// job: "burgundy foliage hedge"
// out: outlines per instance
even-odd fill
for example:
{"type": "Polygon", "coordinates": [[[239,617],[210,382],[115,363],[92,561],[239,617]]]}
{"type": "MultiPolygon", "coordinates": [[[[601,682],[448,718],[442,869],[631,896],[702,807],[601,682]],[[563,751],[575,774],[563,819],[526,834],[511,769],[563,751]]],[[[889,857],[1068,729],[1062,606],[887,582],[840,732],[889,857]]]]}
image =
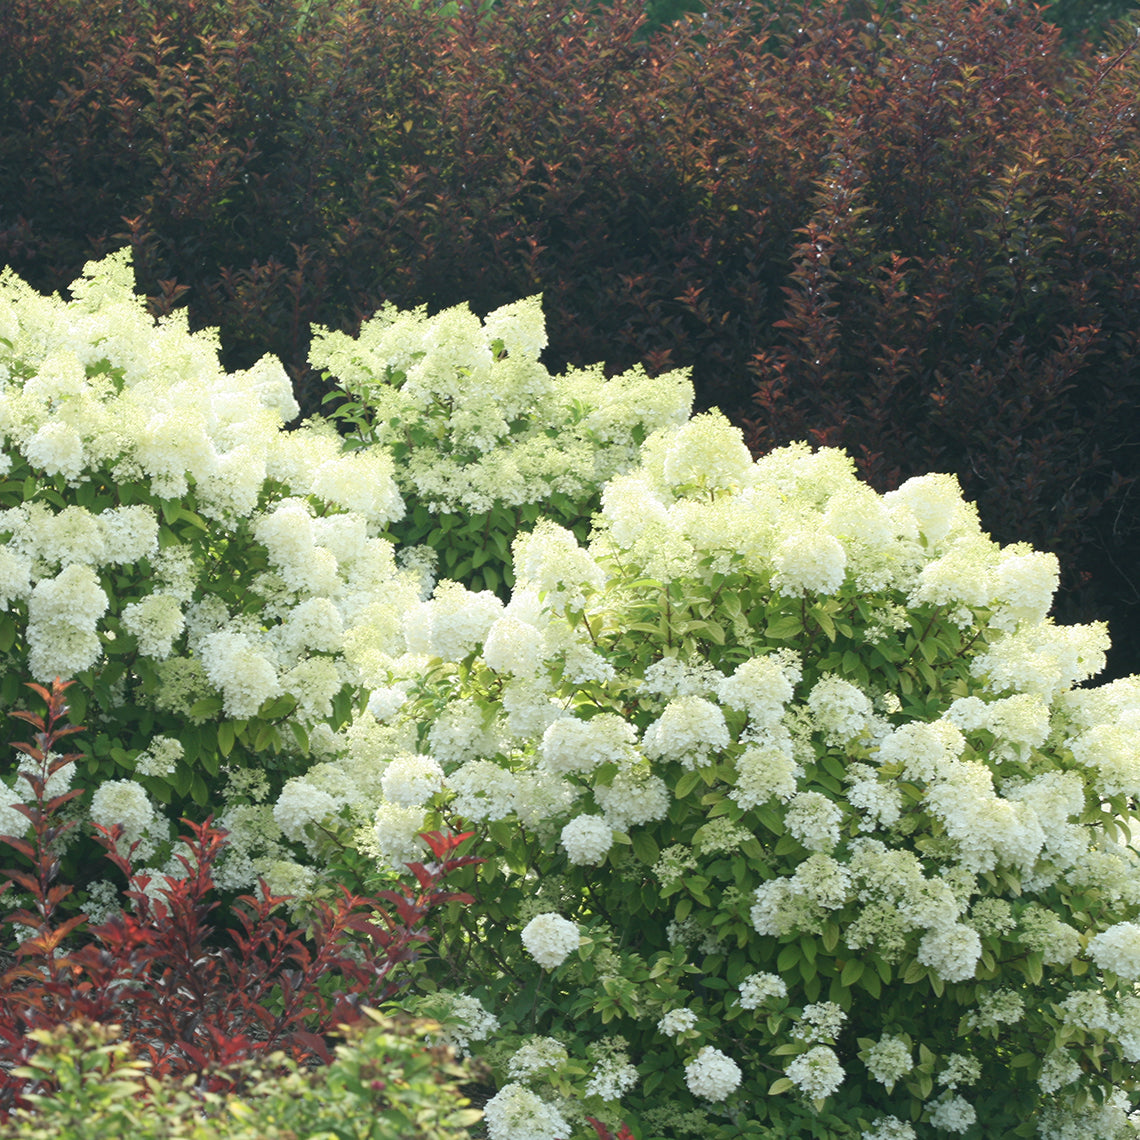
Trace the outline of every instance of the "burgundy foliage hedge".
{"type": "Polygon", "coordinates": [[[541,289],[552,334],[547,363],[692,365],[700,401],[733,415],[757,451],[799,436],[847,447],[880,491],[921,470],[954,470],[998,540],[1024,539],[1062,556],[1065,620],[1109,617],[1118,650],[1115,670],[1140,669],[1140,529],[1136,512],[1140,210],[1136,108],[1140,61],[1132,39],[1075,55],[1029,6],[993,0],[931,0],[887,6],[827,0],[716,3],[694,20],[646,36],[638,0],[620,0],[583,15],[567,0],[504,0],[484,19],[467,3],[454,18],[404,0],[10,0],[0,8],[0,257],[40,287],[63,288],[88,258],[129,240],[156,313],[187,302],[195,324],[220,324],[230,368],[272,348],[289,364],[307,412],[318,408],[323,384],[305,366],[310,321],[348,328],[383,301],[439,307],[468,300],[481,312],[541,289]]]}

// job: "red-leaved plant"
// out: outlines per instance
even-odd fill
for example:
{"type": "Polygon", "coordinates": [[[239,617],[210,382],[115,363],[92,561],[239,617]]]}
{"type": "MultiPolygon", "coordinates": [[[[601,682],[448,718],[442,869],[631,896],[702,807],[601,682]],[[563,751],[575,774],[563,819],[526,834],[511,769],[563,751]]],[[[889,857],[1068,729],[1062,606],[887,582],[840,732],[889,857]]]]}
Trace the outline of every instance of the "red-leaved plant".
{"type": "Polygon", "coordinates": [[[22,925],[34,931],[15,950],[15,964],[0,975],[0,1122],[34,1090],[10,1069],[25,1063],[36,1047],[27,1031],[81,1019],[121,1025],[124,1037],[159,1077],[198,1074],[203,1089],[232,1088],[233,1074],[221,1075],[220,1067],[277,1050],[297,1060],[330,1060],[326,1034],[359,1018],[363,1007],[391,999],[406,980],[406,970],[430,936],[422,927],[429,912],[447,902],[472,902],[472,896],[440,888],[451,871],[481,860],[451,853],[472,834],[423,833],[435,862],[408,864],[417,882],[364,898],[343,891],[335,906],[321,903],[307,931],[291,924],[279,913],[286,897],[272,896],[263,882],[257,895],[242,896],[231,910],[241,927],[221,931],[210,922],[213,865],[225,846],[225,832],[210,821],[188,824],[181,876],[168,875],[157,891],[118,849],[122,828],[98,829],[109,859],[126,877],[133,906],[78,935],[84,914],[63,915],[61,905],[73,888],[59,882],[58,839],[76,824],[58,819],[59,809],[82,791],[47,796],[48,779],[82,754],[55,754],[56,742],[83,729],[66,724],[65,682],[29,686],[48,704],[45,717],[23,711],[11,713],[36,727],[35,743],[15,745],[35,762],[23,775],[32,789],[32,802],[16,807],[30,822],[30,837],[0,836],[30,863],[30,870],[5,869],[1,894],[14,883],[31,901],[0,919],[0,926],[22,925]]]}

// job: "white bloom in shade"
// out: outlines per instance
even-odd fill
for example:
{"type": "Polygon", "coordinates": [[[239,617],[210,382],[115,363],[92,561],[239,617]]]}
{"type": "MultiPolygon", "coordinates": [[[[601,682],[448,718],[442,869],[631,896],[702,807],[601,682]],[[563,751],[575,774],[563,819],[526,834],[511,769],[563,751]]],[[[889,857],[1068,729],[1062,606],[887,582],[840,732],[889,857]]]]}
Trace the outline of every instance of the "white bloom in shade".
{"type": "Polygon", "coordinates": [[[374,818],[374,833],[380,855],[392,868],[402,871],[407,863],[417,860],[423,855],[424,848],[418,837],[425,827],[425,813],[422,807],[408,807],[383,801],[377,809],[374,818]]]}
{"type": "Polygon", "coordinates": [[[845,1072],[834,1051],[829,1046],[816,1046],[797,1057],[787,1066],[786,1075],[800,1091],[811,1100],[823,1100],[838,1089],[845,1078],[845,1072]]]}
{"type": "Polygon", "coordinates": [[[723,749],[731,742],[723,713],[718,706],[703,698],[695,696],[681,696],[670,701],[659,719],[649,726],[644,733],[643,744],[646,752],[651,758],[680,762],[684,768],[693,768],[709,763],[711,752],[723,749]]]}
{"type": "Polygon", "coordinates": [[[330,794],[301,778],[292,778],[286,782],[273,809],[274,819],[287,839],[299,842],[305,841],[304,829],[308,824],[321,821],[337,812],[338,805],[330,794]]]}
{"type": "Polygon", "coordinates": [[[658,1031],[664,1035],[671,1037],[675,1037],[695,1027],[698,1020],[697,1016],[693,1011],[683,1008],[678,1008],[666,1012],[658,1021],[658,1031]]]}
{"type": "Polygon", "coordinates": [[[834,1040],[839,1034],[848,1016],[837,1003],[826,1001],[804,1005],[801,1017],[793,1027],[793,1037],[809,1042],[816,1041],[834,1040]]]}
{"type": "Polygon", "coordinates": [[[944,1093],[938,1100],[928,1105],[929,1111],[929,1122],[934,1128],[957,1133],[965,1133],[976,1121],[976,1110],[960,1096],[944,1093]]]}
{"type": "Polygon", "coordinates": [[[534,917],[521,932],[522,941],[529,954],[544,969],[550,970],[560,965],[581,944],[581,936],[577,925],[557,914],[548,912],[534,917]]]}
{"type": "Polygon", "coordinates": [[[1074,1056],[1063,1050],[1051,1052],[1044,1060],[1038,1079],[1038,1085],[1047,1095],[1080,1079],[1083,1071],[1074,1056]]]}
{"type": "Polygon", "coordinates": [[[159,593],[147,596],[138,602],[129,604],[123,608],[121,616],[124,628],[138,639],[139,653],[157,660],[164,660],[172,654],[174,641],[184,630],[184,620],[181,606],[177,599],[168,594],[159,593]]]}
{"type": "Polygon", "coordinates": [[[916,1140],[916,1133],[912,1125],[899,1119],[892,1115],[875,1119],[870,1131],[864,1130],[860,1135],[860,1140],[916,1140]]]}
{"type": "Polygon", "coordinates": [[[846,571],[846,556],[843,546],[835,537],[818,530],[797,532],[782,540],[778,545],[773,556],[774,572],[771,583],[778,593],[788,596],[801,596],[807,593],[832,594],[842,586],[846,571]]]}
{"type": "Polygon", "coordinates": [[[451,1003],[451,1017],[455,1023],[447,1026],[444,1036],[461,1058],[467,1053],[471,1042],[483,1040],[499,1028],[499,1019],[485,1009],[479,999],[471,995],[460,994],[455,996],[451,1003]]]}
{"type": "Polygon", "coordinates": [[[0,780],[0,835],[7,835],[19,837],[25,835],[30,825],[29,819],[22,813],[16,810],[16,805],[22,802],[21,797],[10,787],[4,782],[0,780]]]}
{"type": "Polygon", "coordinates": [[[585,1097],[598,1096],[603,1100],[612,1102],[618,1100],[637,1084],[639,1077],[638,1071],[630,1062],[628,1052],[620,1046],[624,1043],[620,1039],[603,1039],[591,1054],[592,1072],[584,1090],[585,1097]]]}
{"type": "Polygon", "coordinates": [[[576,865],[595,865],[601,862],[613,843],[613,830],[602,817],[593,815],[581,815],[572,820],[561,830],[561,842],[567,853],[569,861],[576,865]]]}
{"type": "Polygon", "coordinates": [[[405,755],[394,758],[388,765],[381,779],[381,788],[386,799],[405,807],[420,807],[443,786],[444,774],[439,764],[430,757],[419,755],[405,755]]]}
{"type": "Polygon", "coordinates": [[[1112,972],[1125,981],[1134,982],[1140,979],[1140,924],[1123,922],[1110,927],[1093,937],[1088,944],[1088,954],[1100,968],[1112,972]]]}
{"type": "Polygon", "coordinates": [[[120,823],[124,828],[122,840],[124,848],[141,839],[154,822],[155,812],[143,787],[132,780],[106,780],[96,788],[90,807],[90,817],[93,822],[108,828],[120,823]]]}
{"type": "Polygon", "coordinates": [[[976,931],[963,924],[955,923],[929,930],[921,940],[917,953],[917,962],[930,967],[946,982],[962,981],[973,976],[981,953],[981,941],[976,931]]]}
{"type": "Polygon", "coordinates": [[[649,772],[647,761],[618,772],[609,786],[596,785],[594,789],[595,799],[604,812],[606,820],[617,830],[627,830],[630,826],[663,819],[667,813],[671,795],[664,781],[649,772]]]}
{"type": "Polygon", "coordinates": [[[839,841],[841,824],[843,817],[842,810],[826,796],[817,792],[798,792],[792,797],[785,818],[787,830],[810,851],[831,851],[839,841]]]}
{"type": "Polygon", "coordinates": [[[565,1140],[573,1131],[558,1109],[521,1084],[513,1082],[504,1086],[484,1107],[484,1118],[489,1140],[565,1140]]]}
{"type": "Polygon", "coordinates": [[[539,1036],[530,1038],[512,1056],[508,1064],[508,1072],[511,1077],[518,1080],[525,1080],[544,1070],[556,1070],[568,1060],[567,1048],[559,1041],[550,1037],[539,1036]]]}
{"type": "Polygon", "coordinates": [[[740,1085],[742,1074],[738,1065],[723,1052],[711,1046],[705,1046],[685,1067],[686,1084],[693,1094],[711,1101],[722,1101],[740,1085]]]}
{"type": "Polygon", "coordinates": [[[743,1009],[755,1009],[771,998],[783,998],[787,996],[787,985],[779,976],[769,973],[758,973],[747,976],[739,985],[740,1004],[743,1009]]]}
{"type": "Polygon", "coordinates": [[[816,724],[823,730],[828,743],[841,745],[860,737],[869,727],[873,711],[871,700],[857,687],[844,679],[828,674],[821,677],[812,689],[808,697],[808,707],[816,724]]]}
{"type": "Polygon", "coordinates": [[[885,1035],[867,1050],[864,1062],[872,1077],[891,1091],[896,1081],[913,1069],[913,1060],[910,1047],[901,1036],[885,1035]]]}

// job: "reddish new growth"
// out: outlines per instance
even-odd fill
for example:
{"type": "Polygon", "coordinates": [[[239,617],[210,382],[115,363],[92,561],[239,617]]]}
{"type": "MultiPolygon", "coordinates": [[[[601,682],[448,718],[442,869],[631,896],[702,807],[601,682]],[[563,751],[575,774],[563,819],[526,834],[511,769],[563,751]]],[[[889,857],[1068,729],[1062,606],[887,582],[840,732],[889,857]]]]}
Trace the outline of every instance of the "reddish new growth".
{"type": "Polygon", "coordinates": [[[367,898],[343,892],[334,906],[318,903],[317,916],[306,931],[290,924],[280,913],[285,897],[271,895],[263,881],[257,895],[242,896],[232,908],[238,925],[221,932],[211,921],[212,866],[225,847],[225,832],[211,823],[187,823],[181,876],[165,876],[158,890],[117,848],[122,828],[98,828],[110,861],[126,876],[133,907],[65,942],[87,919],[81,914],[62,916],[61,905],[74,888],[58,882],[57,843],[74,824],[57,820],[58,810],[82,791],[47,797],[48,779],[81,754],[55,755],[54,744],[82,728],[64,725],[68,682],[30,686],[47,704],[46,715],[11,713],[36,727],[35,743],[15,745],[35,762],[24,774],[34,801],[16,808],[30,820],[30,838],[0,836],[31,868],[6,871],[1,893],[14,884],[30,896],[28,904],[0,918],[0,925],[19,924],[34,931],[17,947],[15,964],[0,976],[0,1123],[32,1088],[9,1070],[26,1062],[36,1047],[27,1032],[81,1019],[121,1025],[125,1037],[161,1077],[198,1073],[203,1089],[230,1088],[233,1078],[218,1075],[219,1066],[279,1050],[298,1060],[331,1059],[326,1037],[338,1026],[358,1019],[362,1008],[392,998],[405,982],[400,970],[416,959],[429,936],[422,926],[431,910],[449,902],[472,902],[471,895],[441,889],[442,881],[456,869],[481,860],[450,854],[470,835],[423,834],[436,861],[408,864],[417,882],[367,898]]]}

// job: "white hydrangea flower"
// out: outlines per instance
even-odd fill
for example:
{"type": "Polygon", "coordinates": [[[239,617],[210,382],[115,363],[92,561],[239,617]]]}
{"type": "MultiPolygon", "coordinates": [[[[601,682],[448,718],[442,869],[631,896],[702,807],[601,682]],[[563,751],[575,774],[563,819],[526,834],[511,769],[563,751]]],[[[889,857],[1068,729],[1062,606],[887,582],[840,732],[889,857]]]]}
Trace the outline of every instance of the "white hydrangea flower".
{"type": "Polygon", "coordinates": [[[698,696],[681,696],[670,701],[659,719],[646,728],[643,738],[643,747],[650,758],[678,762],[685,768],[699,767],[711,762],[711,753],[726,748],[731,741],[721,708],[698,696]]]}
{"type": "Polygon", "coordinates": [[[59,421],[52,421],[43,425],[35,432],[22,449],[30,465],[43,470],[49,476],[62,475],[70,482],[78,481],[83,472],[86,458],[82,439],[70,425],[59,421]]]}
{"type": "Polygon", "coordinates": [[[662,475],[667,486],[676,493],[693,492],[704,493],[739,489],[751,481],[753,461],[739,428],[734,427],[719,410],[694,416],[684,424],[667,432],[662,475]]]}
{"type": "Polygon", "coordinates": [[[754,727],[775,725],[783,714],[785,707],[794,695],[794,686],[803,674],[798,660],[785,650],[744,661],[730,677],[724,678],[717,687],[717,694],[721,702],[730,708],[746,711],[754,727]]]}
{"type": "Polygon", "coordinates": [[[473,995],[457,994],[452,998],[450,1014],[455,1024],[449,1024],[445,1032],[445,1038],[461,1058],[469,1052],[471,1042],[483,1040],[499,1028],[499,1019],[493,1014],[486,1010],[479,999],[473,995]]]}
{"type": "Polygon", "coordinates": [[[696,1026],[698,1019],[696,1013],[686,1008],[678,1008],[667,1011],[659,1020],[657,1024],[658,1031],[666,1036],[676,1037],[692,1029],[696,1026]]]}
{"type": "Polygon", "coordinates": [[[483,1106],[484,1119],[490,1140],[565,1140],[573,1131],[558,1109],[521,1084],[511,1081],[483,1106]]]}
{"type": "Polygon", "coordinates": [[[846,573],[846,554],[840,541],[819,529],[796,532],[780,541],[773,555],[774,572],[772,578],[773,588],[782,595],[797,597],[810,593],[833,594],[842,586],[846,573]]]}
{"type": "Polygon", "coordinates": [[[143,840],[155,822],[156,812],[143,787],[133,780],[105,780],[98,785],[92,798],[89,815],[93,822],[108,828],[120,823],[123,827],[122,843],[124,850],[137,841],[143,840]]]}
{"type": "Polygon", "coordinates": [[[1140,980],[1140,924],[1129,922],[1119,922],[1091,938],[1088,944],[1088,954],[1099,968],[1112,972],[1124,981],[1133,982],[1140,980]]]}
{"type": "Polygon", "coordinates": [[[836,1091],[844,1081],[846,1074],[836,1054],[830,1047],[819,1045],[794,1058],[785,1071],[787,1076],[800,1091],[810,1100],[823,1100],[836,1091]]]}
{"type": "Polygon", "coordinates": [[[714,1102],[722,1101],[741,1084],[742,1073],[737,1063],[721,1051],[711,1046],[704,1046],[694,1059],[685,1065],[685,1077],[688,1088],[695,1095],[714,1102]]]}
{"type": "Polygon", "coordinates": [[[463,819],[469,822],[491,821],[506,818],[515,809],[520,797],[519,779],[515,774],[490,760],[471,760],[447,776],[447,785],[456,793],[451,807],[463,819]]]}
{"type": "Polygon", "coordinates": [[[25,834],[30,826],[30,821],[24,814],[16,810],[16,805],[24,802],[20,795],[5,782],[0,781],[0,835],[6,835],[21,837],[25,834]]]}
{"type": "Polygon", "coordinates": [[[916,1133],[913,1126],[892,1115],[877,1118],[873,1123],[871,1129],[862,1131],[860,1135],[860,1140],[916,1140],[916,1133]]]}
{"type": "Polygon", "coordinates": [[[502,341],[504,349],[510,356],[538,357],[547,344],[547,336],[540,294],[536,295],[494,309],[483,320],[484,335],[489,342],[502,341]]]}
{"type": "Polygon", "coordinates": [[[938,1076],[938,1082],[951,1090],[956,1089],[961,1085],[972,1085],[981,1079],[981,1066],[978,1059],[961,1054],[953,1053],[947,1056],[945,1064],[938,1076]]]}
{"type": "Polygon", "coordinates": [[[329,793],[319,788],[306,779],[295,777],[286,782],[273,809],[273,816],[285,837],[294,842],[306,842],[305,828],[311,823],[318,823],[336,814],[340,806],[329,793]]]}
{"type": "Polygon", "coordinates": [[[538,1036],[531,1038],[516,1050],[508,1062],[508,1073],[511,1078],[517,1080],[525,1080],[545,1070],[556,1070],[568,1061],[569,1057],[566,1046],[555,1038],[538,1036]]]}
{"type": "MultiPolygon", "coordinates": [[[[427,644],[426,651],[447,661],[462,661],[483,643],[492,627],[503,614],[503,603],[490,591],[471,591],[457,582],[445,580],[439,583],[431,601],[423,605],[415,615],[409,615],[409,622],[421,623],[427,644]]],[[[413,637],[414,625],[408,624],[409,649],[415,651],[419,644],[419,637],[413,637]]]]}
{"type": "Polygon", "coordinates": [[[976,931],[960,922],[927,931],[920,942],[916,956],[919,963],[930,967],[946,982],[962,981],[973,976],[981,953],[981,941],[976,931]]]}
{"type": "Polygon", "coordinates": [[[29,670],[34,678],[43,683],[50,683],[57,676],[70,677],[92,666],[99,659],[101,647],[96,630],[98,621],[108,608],[108,600],[91,566],[74,563],[67,566],[55,577],[41,579],[34,587],[29,598],[27,634],[29,649],[29,670]]]}
{"type": "Polygon", "coordinates": [[[619,763],[629,758],[637,739],[635,727],[616,714],[604,713],[586,720],[573,717],[562,717],[552,722],[544,732],[540,749],[541,762],[546,769],[557,774],[587,773],[604,764],[619,763]]]}
{"type": "Polygon", "coordinates": [[[637,1084],[639,1077],[637,1069],[631,1064],[622,1039],[606,1039],[593,1049],[591,1056],[592,1069],[590,1078],[587,1082],[583,1092],[586,1097],[597,1096],[608,1102],[616,1102],[637,1084]]]}
{"type": "Polygon", "coordinates": [[[648,763],[644,762],[617,772],[609,786],[599,784],[594,787],[594,798],[605,814],[605,818],[615,830],[626,831],[632,826],[666,818],[670,801],[670,793],[664,781],[650,772],[648,763]]]}
{"type": "Polygon", "coordinates": [[[872,721],[873,707],[870,698],[857,687],[844,679],[825,673],[813,687],[808,697],[807,704],[814,720],[823,732],[828,743],[841,745],[855,740],[866,733],[872,721]]]}
{"type": "Polygon", "coordinates": [[[893,515],[904,513],[911,517],[928,544],[935,547],[954,531],[966,531],[977,530],[976,511],[963,501],[960,486],[954,475],[932,473],[908,479],[898,489],[883,495],[884,502],[893,515]]]}
{"type": "Polygon", "coordinates": [[[930,1124],[935,1128],[948,1132],[965,1133],[976,1121],[976,1110],[960,1096],[944,1093],[937,1101],[927,1103],[930,1124]]]}
{"type": "Polygon", "coordinates": [[[504,614],[491,625],[482,648],[482,657],[487,666],[498,673],[528,678],[538,675],[544,666],[546,651],[542,632],[531,624],[521,621],[509,614],[504,614]]]}
{"type": "Polygon", "coordinates": [[[263,703],[281,694],[281,681],[272,661],[246,634],[229,629],[223,629],[201,638],[200,651],[203,668],[208,679],[222,693],[226,716],[236,719],[246,719],[255,716],[263,703]]]}
{"type": "Polygon", "coordinates": [[[895,784],[880,781],[878,773],[867,764],[851,763],[847,767],[844,779],[850,782],[847,797],[849,803],[862,813],[858,828],[862,831],[869,831],[879,827],[889,827],[900,819],[903,804],[901,792],[895,784]]]}
{"type": "Polygon", "coordinates": [[[129,604],[123,608],[121,616],[124,628],[138,639],[139,653],[156,660],[166,660],[173,651],[173,641],[182,634],[185,624],[181,605],[175,597],[164,593],[157,593],[146,596],[138,602],[129,604]]]}
{"type": "Polygon", "coordinates": [[[381,787],[386,800],[405,807],[421,807],[443,786],[444,775],[441,767],[433,758],[421,755],[404,755],[396,757],[389,762],[381,778],[381,787]]]}
{"type": "Polygon", "coordinates": [[[914,1065],[910,1046],[904,1038],[896,1035],[885,1034],[867,1050],[864,1061],[868,1071],[874,1079],[885,1086],[890,1093],[895,1083],[913,1069],[914,1065]]]}
{"type": "Polygon", "coordinates": [[[799,1018],[793,1028],[792,1035],[797,1038],[808,1042],[833,1040],[838,1037],[844,1023],[847,1019],[847,1015],[837,1003],[827,1001],[805,1005],[799,1018]]]}
{"type": "Polygon", "coordinates": [[[367,706],[367,710],[377,721],[384,722],[391,720],[407,701],[407,693],[403,684],[375,689],[370,695],[367,706]]]}
{"type": "Polygon", "coordinates": [[[391,867],[403,871],[407,863],[418,860],[424,851],[418,836],[424,830],[425,816],[423,807],[402,805],[384,802],[377,808],[374,819],[374,833],[380,857],[391,867]]]}
{"type": "Polygon", "coordinates": [[[587,596],[603,588],[606,579],[603,571],[588,551],[581,548],[573,533],[547,520],[540,520],[531,532],[517,536],[512,547],[514,569],[521,588],[531,587],[541,594],[545,605],[555,612],[563,612],[568,606],[579,611],[585,605],[587,596]]]}
{"type": "Polygon", "coordinates": [[[145,750],[135,758],[135,773],[147,776],[169,776],[175,773],[179,761],[184,757],[184,747],[177,739],[161,735],[156,735],[145,750]]]}
{"type": "Polygon", "coordinates": [[[743,1009],[756,1009],[773,997],[780,999],[787,997],[787,985],[778,975],[763,972],[750,975],[739,984],[738,989],[740,994],[739,1003],[743,1009]]]}
{"type": "Polygon", "coordinates": [[[736,784],[728,794],[744,811],[763,804],[774,798],[784,801],[791,799],[797,792],[797,781],[804,773],[791,751],[791,740],[748,746],[736,760],[737,775],[736,784]]]}
{"type": "Polygon", "coordinates": [[[1081,1078],[1082,1074],[1081,1066],[1073,1056],[1063,1050],[1055,1050],[1045,1057],[1038,1078],[1038,1085],[1044,1093],[1051,1094],[1081,1078]]]}
{"type": "Polygon", "coordinates": [[[831,852],[839,841],[843,813],[841,808],[821,792],[798,792],[791,798],[785,817],[785,824],[791,834],[810,851],[831,852]]]}
{"type": "Polygon", "coordinates": [[[523,929],[521,935],[524,946],[533,959],[544,969],[551,970],[560,965],[581,944],[581,935],[576,924],[555,913],[547,912],[535,916],[523,929]]]}
{"type": "Polygon", "coordinates": [[[596,865],[601,863],[613,842],[613,830],[602,817],[594,815],[580,815],[565,825],[561,831],[560,840],[570,862],[576,865],[596,865]]]}

